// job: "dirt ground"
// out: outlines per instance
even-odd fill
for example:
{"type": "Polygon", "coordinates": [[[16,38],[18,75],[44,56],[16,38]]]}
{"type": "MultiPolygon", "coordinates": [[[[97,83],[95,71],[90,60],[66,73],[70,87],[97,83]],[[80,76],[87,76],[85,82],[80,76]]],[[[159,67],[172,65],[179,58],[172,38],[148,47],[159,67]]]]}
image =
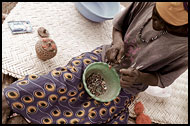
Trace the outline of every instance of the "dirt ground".
{"type": "Polygon", "coordinates": [[[9,14],[11,10],[15,7],[18,2],[2,2],[2,24],[3,22],[8,14],[9,14]]]}
{"type": "Polygon", "coordinates": [[[16,7],[14,6],[19,2],[2,2],[2,13],[4,13],[8,14],[12,8],[16,7]]]}

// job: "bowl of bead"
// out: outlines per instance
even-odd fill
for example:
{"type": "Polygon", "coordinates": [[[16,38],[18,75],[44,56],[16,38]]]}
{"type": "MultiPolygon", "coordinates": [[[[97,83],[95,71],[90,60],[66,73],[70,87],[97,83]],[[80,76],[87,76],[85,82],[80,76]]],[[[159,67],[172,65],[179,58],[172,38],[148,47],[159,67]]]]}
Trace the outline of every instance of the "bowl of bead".
{"type": "Polygon", "coordinates": [[[119,76],[115,70],[114,68],[109,68],[109,65],[105,63],[101,62],[96,62],[87,66],[85,70],[84,69],[83,77],[83,81],[84,87],[88,94],[94,99],[101,102],[108,102],[114,100],[119,94],[121,89],[120,85],[120,81],[119,76]]]}

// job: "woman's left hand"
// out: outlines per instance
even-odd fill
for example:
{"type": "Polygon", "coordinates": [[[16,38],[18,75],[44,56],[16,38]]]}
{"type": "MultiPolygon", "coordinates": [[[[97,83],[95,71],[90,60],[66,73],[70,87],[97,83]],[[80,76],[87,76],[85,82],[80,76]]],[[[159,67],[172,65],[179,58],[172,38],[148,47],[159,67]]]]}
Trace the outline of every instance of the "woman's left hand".
{"type": "Polygon", "coordinates": [[[120,82],[121,87],[123,88],[132,87],[130,86],[136,83],[141,83],[140,78],[141,75],[139,70],[138,70],[134,68],[131,67],[127,69],[121,69],[120,72],[121,73],[120,82]]]}

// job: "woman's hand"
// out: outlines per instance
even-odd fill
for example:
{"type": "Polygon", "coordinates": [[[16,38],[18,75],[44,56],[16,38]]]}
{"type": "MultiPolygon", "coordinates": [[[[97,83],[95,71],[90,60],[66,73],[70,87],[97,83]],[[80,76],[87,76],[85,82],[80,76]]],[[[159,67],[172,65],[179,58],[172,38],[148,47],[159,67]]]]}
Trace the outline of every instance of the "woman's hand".
{"type": "Polygon", "coordinates": [[[122,88],[126,88],[130,87],[134,84],[140,84],[140,83],[150,86],[158,86],[158,75],[157,77],[155,72],[151,73],[145,73],[140,71],[134,68],[130,67],[127,69],[121,69],[120,71],[121,75],[120,80],[120,84],[122,88]]]}
{"type": "Polygon", "coordinates": [[[111,45],[111,49],[110,47],[106,52],[106,56],[109,62],[118,63],[120,63],[121,58],[124,54],[124,45],[123,41],[119,41],[117,42],[113,42],[112,47],[111,45]]]}
{"type": "Polygon", "coordinates": [[[113,39],[111,48],[109,48],[106,52],[106,56],[109,62],[116,63],[120,63],[121,57],[123,56],[124,52],[124,46],[123,37],[121,31],[116,30],[118,29],[113,28],[112,37],[113,39]]]}
{"type": "Polygon", "coordinates": [[[141,72],[140,71],[135,69],[136,68],[129,67],[131,68],[125,69],[121,69],[120,71],[121,75],[120,80],[120,84],[122,88],[125,88],[132,87],[130,86],[136,83],[141,83],[141,72]]]}

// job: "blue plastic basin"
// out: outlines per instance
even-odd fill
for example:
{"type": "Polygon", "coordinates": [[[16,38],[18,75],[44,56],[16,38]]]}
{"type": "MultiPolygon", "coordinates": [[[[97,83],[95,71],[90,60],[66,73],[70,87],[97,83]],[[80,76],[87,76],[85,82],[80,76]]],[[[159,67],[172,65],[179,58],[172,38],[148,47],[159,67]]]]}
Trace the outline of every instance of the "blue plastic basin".
{"type": "Polygon", "coordinates": [[[110,20],[113,19],[116,14],[119,13],[120,9],[120,2],[76,2],[75,5],[78,11],[86,18],[92,21],[97,22],[102,22],[106,20],[110,20]]]}

